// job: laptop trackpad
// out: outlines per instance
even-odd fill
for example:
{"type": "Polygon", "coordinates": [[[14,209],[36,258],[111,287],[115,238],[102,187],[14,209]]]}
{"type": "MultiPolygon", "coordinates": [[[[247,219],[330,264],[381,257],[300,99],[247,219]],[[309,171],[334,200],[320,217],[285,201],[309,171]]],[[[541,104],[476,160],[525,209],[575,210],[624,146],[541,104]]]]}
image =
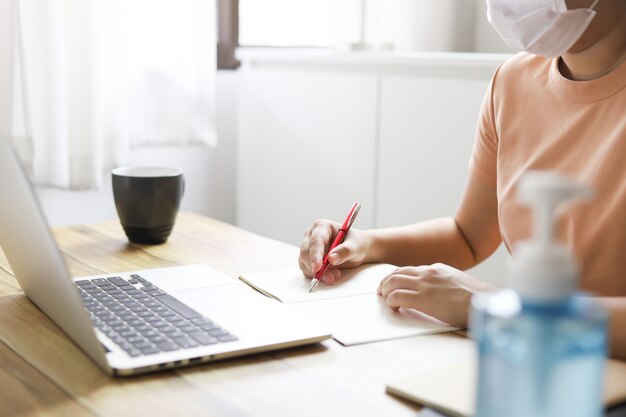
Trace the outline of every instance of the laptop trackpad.
{"type": "Polygon", "coordinates": [[[252,308],[267,308],[269,303],[275,303],[275,301],[269,299],[245,287],[235,284],[231,285],[224,285],[209,287],[205,287],[183,290],[174,291],[175,296],[193,308],[204,314],[210,315],[216,313],[231,312],[242,313],[242,308],[248,311],[252,308]]]}

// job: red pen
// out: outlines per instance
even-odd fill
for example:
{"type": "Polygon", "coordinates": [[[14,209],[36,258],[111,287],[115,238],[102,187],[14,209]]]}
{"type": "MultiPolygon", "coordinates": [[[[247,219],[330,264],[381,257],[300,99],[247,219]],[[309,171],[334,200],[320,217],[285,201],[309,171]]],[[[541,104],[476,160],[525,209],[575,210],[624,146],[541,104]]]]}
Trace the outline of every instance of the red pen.
{"type": "Polygon", "coordinates": [[[324,257],[322,266],[315,274],[313,278],[309,289],[309,293],[313,291],[326,271],[329,265],[329,261],[328,258],[333,249],[343,242],[359,211],[361,206],[358,202],[354,203],[343,224],[329,249],[327,253],[324,257]]]}

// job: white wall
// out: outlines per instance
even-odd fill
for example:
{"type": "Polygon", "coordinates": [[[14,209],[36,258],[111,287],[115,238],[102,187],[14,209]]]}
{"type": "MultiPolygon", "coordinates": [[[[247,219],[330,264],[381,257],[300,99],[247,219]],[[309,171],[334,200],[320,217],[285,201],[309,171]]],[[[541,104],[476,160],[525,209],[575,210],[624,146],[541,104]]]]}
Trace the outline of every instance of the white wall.
{"type": "MultiPolygon", "coordinates": [[[[181,205],[181,210],[201,213],[231,223],[235,222],[235,180],[236,118],[236,73],[232,71],[219,71],[217,78],[218,87],[217,98],[217,124],[219,143],[215,149],[200,147],[145,147],[132,150],[129,165],[158,165],[175,166],[183,169],[186,180],[186,192],[181,205]]],[[[48,188],[38,188],[37,192],[49,222],[54,226],[98,222],[116,219],[116,215],[111,188],[110,173],[106,173],[102,189],[90,191],[71,191],[48,188]]]]}
{"type": "Polygon", "coordinates": [[[486,16],[486,4],[485,0],[475,0],[476,2],[474,34],[474,52],[497,53],[513,53],[515,51],[508,47],[489,23],[486,16]]]}

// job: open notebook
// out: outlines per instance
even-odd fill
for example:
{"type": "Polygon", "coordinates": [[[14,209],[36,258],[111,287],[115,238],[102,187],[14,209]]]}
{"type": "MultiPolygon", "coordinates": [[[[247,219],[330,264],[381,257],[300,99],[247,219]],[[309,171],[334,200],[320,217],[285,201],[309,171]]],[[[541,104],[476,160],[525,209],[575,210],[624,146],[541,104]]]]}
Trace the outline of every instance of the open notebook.
{"type": "MultiPolygon", "coordinates": [[[[453,417],[471,417],[474,413],[476,386],[476,375],[477,369],[476,360],[452,363],[437,369],[423,372],[399,379],[388,384],[385,389],[388,393],[414,402],[420,405],[432,408],[453,417]]],[[[605,406],[609,407],[626,401],[626,363],[608,359],[606,369],[603,399],[605,406]]]]}
{"type": "Polygon", "coordinates": [[[333,332],[334,338],[344,345],[350,345],[418,335],[437,333],[456,329],[431,317],[412,309],[402,309],[395,311],[388,308],[376,293],[380,280],[397,267],[387,264],[370,264],[355,269],[342,271],[342,277],[331,286],[320,283],[312,293],[308,292],[310,281],[298,270],[293,270],[244,274],[240,276],[241,280],[265,295],[276,299],[309,316],[314,317],[328,324],[333,332]]]}

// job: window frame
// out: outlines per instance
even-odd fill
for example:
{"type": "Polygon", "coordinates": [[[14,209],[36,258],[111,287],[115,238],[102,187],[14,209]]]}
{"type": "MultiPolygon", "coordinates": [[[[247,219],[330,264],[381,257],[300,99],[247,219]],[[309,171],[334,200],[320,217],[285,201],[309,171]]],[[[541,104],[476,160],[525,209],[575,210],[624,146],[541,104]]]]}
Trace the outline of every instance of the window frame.
{"type": "Polygon", "coordinates": [[[240,66],[240,62],[235,58],[235,51],[239,44],[239,0],[218,0],[217,6],[218,26],[217,61],[217,70],[235,70],[240,66]]]}

